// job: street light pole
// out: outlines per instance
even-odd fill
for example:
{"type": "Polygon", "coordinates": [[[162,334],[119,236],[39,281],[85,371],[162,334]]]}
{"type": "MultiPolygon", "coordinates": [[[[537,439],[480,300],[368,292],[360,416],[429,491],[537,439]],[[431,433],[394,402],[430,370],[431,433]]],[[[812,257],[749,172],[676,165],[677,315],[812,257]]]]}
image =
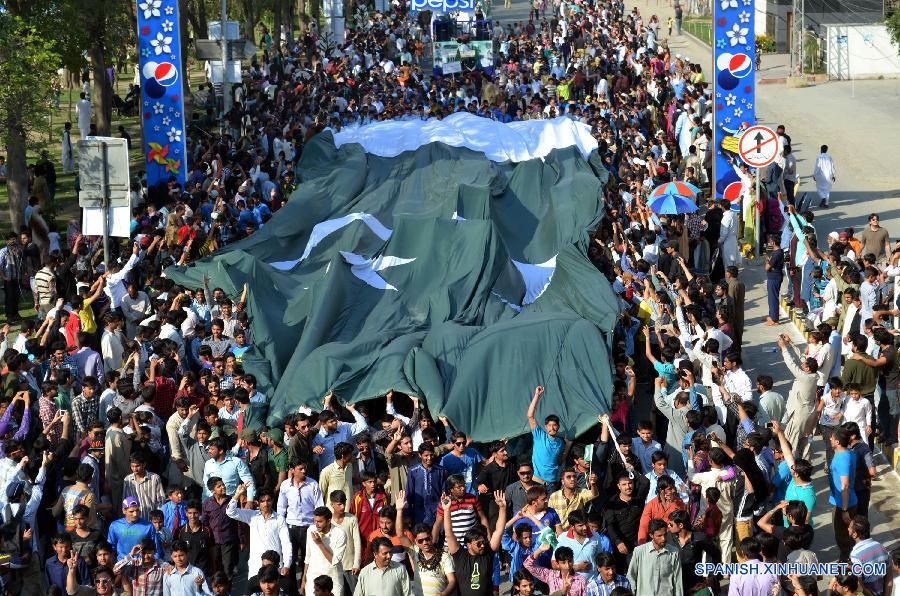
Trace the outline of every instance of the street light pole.
{"type": "Polygon", "coordinates": [[[228,44],[226,27],[227,23],[227,0],[221,0],[221,34],[223,77],[222,82],[223,106],[223,114],[227,114],[231,108],[230,85],[228,81],[228,44]]]}

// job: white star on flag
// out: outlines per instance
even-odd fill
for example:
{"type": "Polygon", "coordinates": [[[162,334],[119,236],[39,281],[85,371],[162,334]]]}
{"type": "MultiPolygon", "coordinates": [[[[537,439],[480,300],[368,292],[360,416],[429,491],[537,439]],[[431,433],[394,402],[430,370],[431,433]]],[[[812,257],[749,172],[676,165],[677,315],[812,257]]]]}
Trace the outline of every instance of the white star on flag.
{"type": "Polygon", "coordinates": [[[369,259],[351,252],[339,251],[341,255],[347,263],[351,265],[351,271],[353,275],[367,284],[377,289],[398,291],[396,287],[392,285],[382,278],[378,273],[390,267],[407,264],[414,261],[416,258],[403,258],[391,256],[383,256],[369,259]]]}

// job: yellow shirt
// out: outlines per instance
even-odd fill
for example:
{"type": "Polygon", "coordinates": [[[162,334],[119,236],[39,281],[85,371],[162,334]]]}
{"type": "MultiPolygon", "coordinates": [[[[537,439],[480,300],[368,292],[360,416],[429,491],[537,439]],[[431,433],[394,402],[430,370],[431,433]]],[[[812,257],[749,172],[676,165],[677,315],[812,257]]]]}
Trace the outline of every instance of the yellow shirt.
{"type": "Polygon", "coordinates": [[[88,333],[96,333],[98,329],[94,315],[89,303],[85,301],[82,307],[78,312],[81,323],[81,331],[88,333]]]}
{"type": "Polygon", "coordinates": [[[562,521],[561,526],[563,530],[569,529],[568,517],[571,512],[580,509],[584,509],[589,501],[593,498],[591,491],[584,489],[579,489],[575,488],[575,496],[571,499],[567,499],[561,489],[551,494],[548,500],[548,505],[556,511],[562,521]]]}

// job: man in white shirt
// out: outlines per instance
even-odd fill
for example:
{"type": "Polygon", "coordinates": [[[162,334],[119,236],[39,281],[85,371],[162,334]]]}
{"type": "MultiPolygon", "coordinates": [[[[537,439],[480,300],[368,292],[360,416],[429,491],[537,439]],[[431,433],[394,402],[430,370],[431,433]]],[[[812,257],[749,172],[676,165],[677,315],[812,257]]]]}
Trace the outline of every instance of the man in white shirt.
{"type": "Polygon", "coordinates": [[[123,298],[127,292],[124,281],[132,269],[138,263],[140,248],[136,242],[132,249],[132,254],[124,266],[119,267],[118,263],[110,263],[110,271],[104,291],[110,299],[110,308],[114,310],[119,307],[123,298]]]}
{"type": "Polygon", "coordinates": [[[855,383],[848,383],[845,388],[849,397],[844,403],[842,408],[843,422],[855,422],[859,426],[860,436],[860,441],[868,445],[868,438],[872,430],[872,422],[873,414],[872,403],[867,399],[863,399],[859,385],[855,383]]]}
{"type": "Polygon", "coordinates": [[[828,203],[830,196],[830,192],[836,179],[835,174],[835,167],[833,159],[827,153],[828,149],[828,145],[822,145],[820,149],[820,155],[817,157],[813,173],[813,177],[816,183],[816,188],[820,198],[820,207],[829,207],[828,203]]]}
{"type": "Polygon", "coordinates": [[[343,568],[342,561],[347,542],[347,536],[344,530],[332,523],[332,512],[326,507],[317,507],[314,512],[314,527],[309,527],[307,533],[305,567],[300,589],[307,596],[314,596],[313,580],[320,575],[326,575],[332,578],[334,584],[337,588],[334,592],[337,596],[341,596],[343,581],[343,568]]]}
{"type": "Polygon", "coordinates": [[[87,93],[83,92],[80,95],[80,99],[76,105],[76,113],[80,135],[82,139],[86,138],[90,134],[90,130],[92,114],[92,104],[87,98],[87,93]]]}
{"type": "Polygon", "coordinates": [[[119,316],[113,313],[108,313],[103,317],[104,329],[101,339],[101,350],[103,361],[105,371],[115,371],[121,368],[125,349],[121,338],[119,329],[121,324],[121,320],[119,316]]]}
{"type": "Polygon", "coordinates": [[[237,487],[234,498],[230,501],[226,509],[226,515],[250,526],[248,569],[257,570],[261,567],[262,555],[265,551],[271,550],[277,552],[281,558],[281,575],[287,575],[292,559],[292,551],[288,527],[284,517],[274,510],[275,501],[272,492],[265,489],[258,491],[256,495],[259,510],[238,509],[238,502],[247,492],[247,485],[242,483],[237,487]]]}

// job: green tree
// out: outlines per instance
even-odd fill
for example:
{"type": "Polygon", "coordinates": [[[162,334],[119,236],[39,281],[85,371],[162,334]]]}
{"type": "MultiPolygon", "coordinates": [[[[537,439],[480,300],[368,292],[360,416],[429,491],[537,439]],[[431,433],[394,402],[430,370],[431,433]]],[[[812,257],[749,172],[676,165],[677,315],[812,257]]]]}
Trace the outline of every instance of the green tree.
{"type": "Polygon", "coordinates": [[[9,216],[15,230],[22,226],[28,195],[28,187],[26,156],[28,148],[35,147],[35,142],[40,133],[47,131],[53,95],[52,83],[60,64],[59,56],[53,49],[53,42],[42,37],[35,28],[10,12],[0,12],[0,141],[6,146],[8,171],[7,178],[9,216]]]}
{"type": "Polygon", "coordinates": [[[895,8],[889,13],[885,23],[893,41],[897,48],[898,54],[900,54],[900,8],[895,8]]]}

